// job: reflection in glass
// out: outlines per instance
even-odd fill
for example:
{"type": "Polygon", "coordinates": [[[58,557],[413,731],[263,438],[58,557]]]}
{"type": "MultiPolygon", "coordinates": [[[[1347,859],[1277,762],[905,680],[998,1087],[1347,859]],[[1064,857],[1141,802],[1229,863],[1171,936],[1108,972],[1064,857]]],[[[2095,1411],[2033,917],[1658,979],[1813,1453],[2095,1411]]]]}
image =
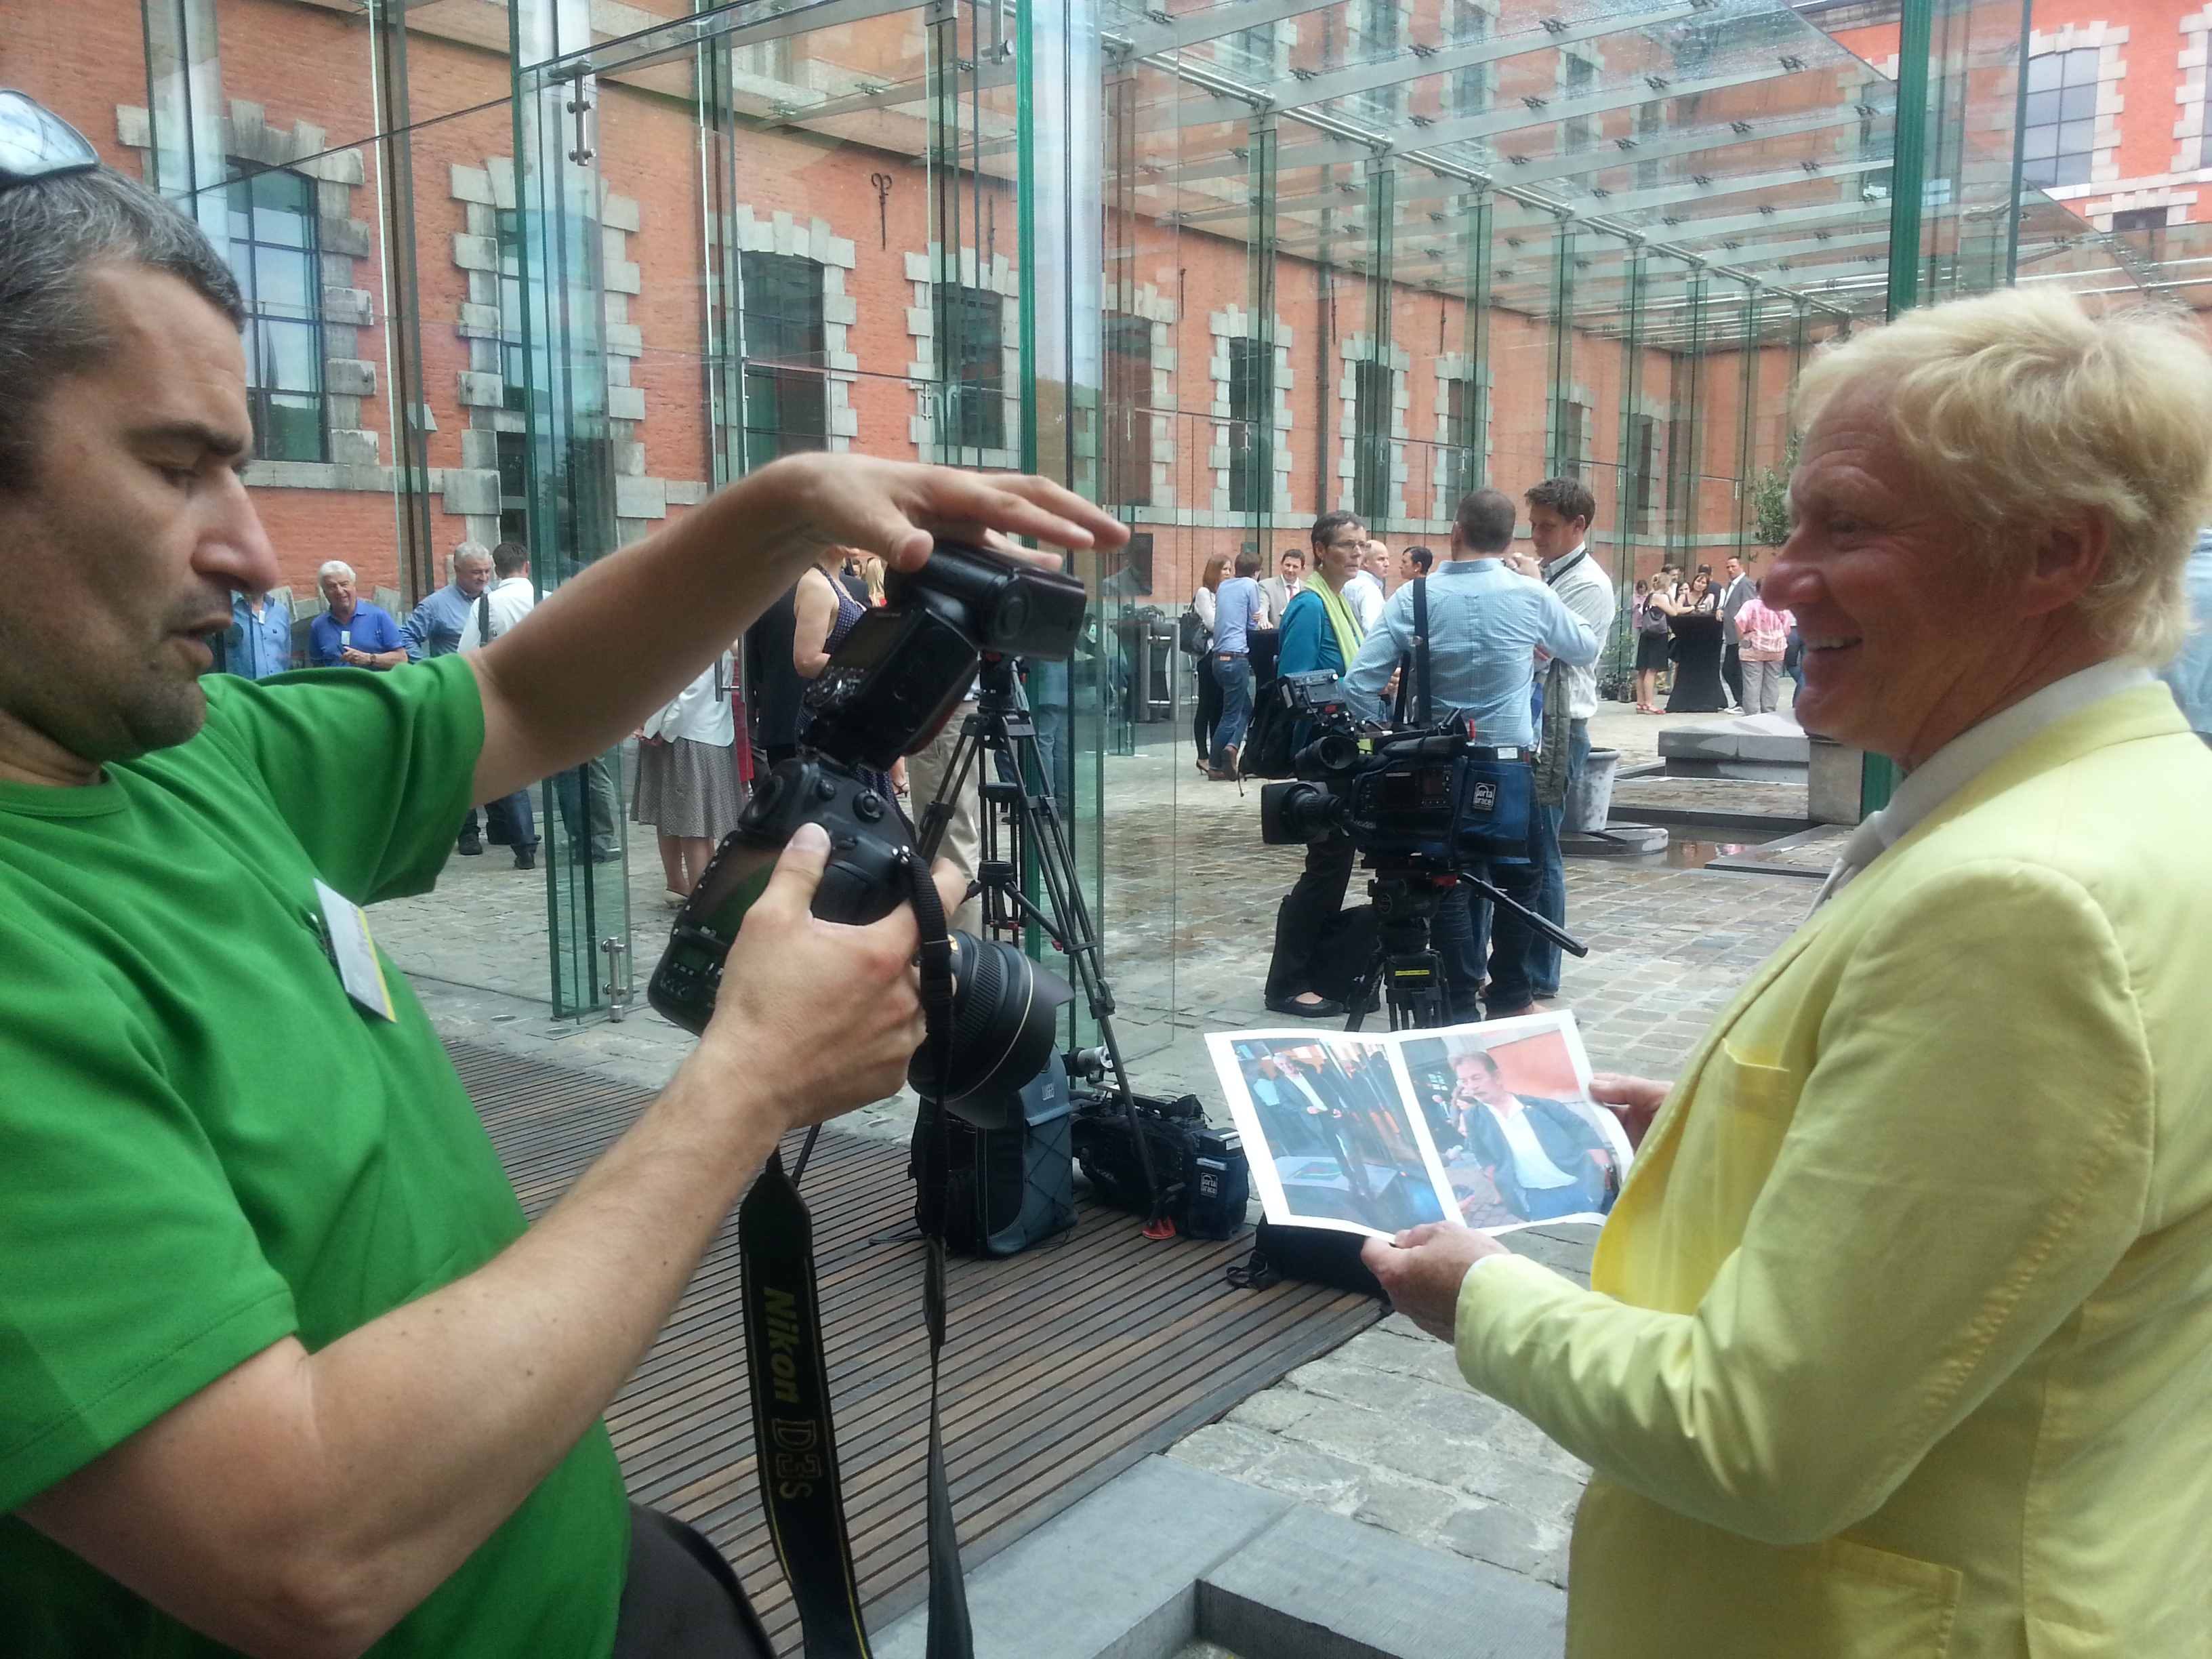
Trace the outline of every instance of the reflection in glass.
{"type": "Polygon", "coordinates": [[[229,259],[248,313],[245,336],[249,398],[258,458],[274,460],[321,461],[326,454],[322,387],[321,285],[317,258],[315,182],[295,172],[233,161],[227,188],[229,259]]]}

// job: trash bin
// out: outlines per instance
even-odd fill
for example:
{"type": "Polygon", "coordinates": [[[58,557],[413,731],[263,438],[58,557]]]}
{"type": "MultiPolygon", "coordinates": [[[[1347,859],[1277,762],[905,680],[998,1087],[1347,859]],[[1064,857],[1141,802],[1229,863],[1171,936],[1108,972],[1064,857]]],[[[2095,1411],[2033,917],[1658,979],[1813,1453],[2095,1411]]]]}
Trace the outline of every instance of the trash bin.
{"type": "Polygon", "coordinates": [[[1592,749],[1587,756],[1582,774],[1569,793],[1564,826],[1569,832],[1601,831],[1607,828],[1610,812],[1610,799],[1621,756],[1620,751],[1610,749],[1592,749]]]}
{"type": "Polygon", "coordinates": [[[1114,629],[1127,675],[1127,718],[1137,724],[1173,720],[1175,714],[1175,659],[1177,654],[1176,627],[1172,622],[1150,609],[1115,621],[1114,629]]]}

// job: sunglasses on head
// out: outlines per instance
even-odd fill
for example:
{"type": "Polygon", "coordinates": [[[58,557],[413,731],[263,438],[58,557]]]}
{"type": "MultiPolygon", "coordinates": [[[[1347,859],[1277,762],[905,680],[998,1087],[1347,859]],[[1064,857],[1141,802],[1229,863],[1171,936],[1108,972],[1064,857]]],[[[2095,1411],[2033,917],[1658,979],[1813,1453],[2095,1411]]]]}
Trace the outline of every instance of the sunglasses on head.
{"type": "Polygon", "coordinates": [[[96,169],[100,165],[97,151],[75,128],[18,90],[0,89],[0,191],[35,180],[96,169]]]}

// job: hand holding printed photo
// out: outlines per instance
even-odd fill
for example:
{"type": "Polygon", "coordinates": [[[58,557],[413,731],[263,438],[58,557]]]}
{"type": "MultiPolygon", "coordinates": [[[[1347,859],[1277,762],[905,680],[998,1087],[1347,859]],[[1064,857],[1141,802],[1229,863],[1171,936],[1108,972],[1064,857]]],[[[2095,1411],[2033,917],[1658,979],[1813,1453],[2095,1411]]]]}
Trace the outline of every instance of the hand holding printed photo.
{"type": "Polygon", "coordinates": [[[1610,1212],[1633,1154],[1614,1113],[1591,1099],[1589,1067],[1571,1013],[1556,1012],[1440,1030],[1372,1034],[1280,1030],[1208,1034],[1207,1042],[1234,1120],[1251,1155],[1252,1177],[1268,1220],[1387,1237],[1422,1222],[1453,1218],[1491,1234],[1555,1219],[1600,1221],[1610,1212]]]}

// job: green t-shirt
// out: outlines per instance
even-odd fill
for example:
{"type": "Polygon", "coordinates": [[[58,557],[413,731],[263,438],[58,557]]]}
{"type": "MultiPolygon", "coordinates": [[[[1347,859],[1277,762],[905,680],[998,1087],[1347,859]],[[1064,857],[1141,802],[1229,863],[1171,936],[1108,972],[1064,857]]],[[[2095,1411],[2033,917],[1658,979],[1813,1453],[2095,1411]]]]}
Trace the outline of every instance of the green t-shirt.
{"type": "MultiPolygon", "coordinates": [[[[0,782],[0,1648],[10,1656],[193,1656],[228,1651],[188,1631],[9,1513],[221,1375],[289,1334],[313,1350],[479,1267],[523,1232],[526,1222],[495,1153],[428,1020],[397,969],[385,964],[398,1023],[362,1012],[347,996],[321,938],[316,877],[360,904],[432,888],[463,814],[483,732],[481,703],[464,658],[386,673],[320,670],[260,683],[211,676],[206,728],[189,743],[108,769],[106,782],[74,790],[0,782]]],[[[372,1651],[386,1659],[599,1659],[609,1650],[628,1552],[627,1500],[605,1427],[595,1425],[496,1534],[372,1651]]]]}

